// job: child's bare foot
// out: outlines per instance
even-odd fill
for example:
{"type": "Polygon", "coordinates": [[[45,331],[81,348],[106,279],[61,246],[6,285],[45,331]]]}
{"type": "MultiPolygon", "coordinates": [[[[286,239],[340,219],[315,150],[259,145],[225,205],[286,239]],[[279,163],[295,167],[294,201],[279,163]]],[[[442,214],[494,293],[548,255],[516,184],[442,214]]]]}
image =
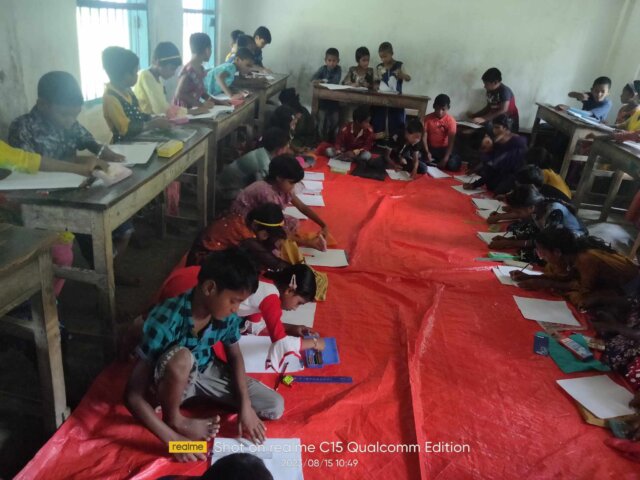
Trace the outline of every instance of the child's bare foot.
{"type": "Polygon", "coordinates": [[[218,433],[220,426],[220,417],[216,416],[212,418],[192,418],[181,416],[169,425],[180,434],[192,440],[209,440],[218,433]]]}

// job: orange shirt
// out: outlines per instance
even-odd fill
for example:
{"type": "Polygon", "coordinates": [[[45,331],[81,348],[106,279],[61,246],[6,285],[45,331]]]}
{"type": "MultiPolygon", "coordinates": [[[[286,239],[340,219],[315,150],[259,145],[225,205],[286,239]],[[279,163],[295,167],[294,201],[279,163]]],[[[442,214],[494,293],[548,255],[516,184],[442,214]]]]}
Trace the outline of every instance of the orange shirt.
{"type": "Polygon", "coordinates": [[[451,115],[447,114],[443,118],[438,118],[434,112],[425,116],[423,121],[429,147],[440,148],[448,147],[449,143],[449,134],[456,134],[457,127],[456,120],[451,115]]]}

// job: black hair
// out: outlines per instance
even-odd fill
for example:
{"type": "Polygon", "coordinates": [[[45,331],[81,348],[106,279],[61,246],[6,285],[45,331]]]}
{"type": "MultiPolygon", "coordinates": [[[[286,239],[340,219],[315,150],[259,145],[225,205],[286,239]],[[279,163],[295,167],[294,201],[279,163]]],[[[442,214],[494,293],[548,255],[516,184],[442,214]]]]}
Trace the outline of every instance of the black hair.
{"type": "MultiPolygon", "coordinates": [[[[284,215],[282,209],[279,205],[272,203],[264,203],[252,209],[247,215],[245,219],[246,224],[250,227],[252,226],[253,222],[260,222],[265,224],[276,225],[284,222],[284,215]]],[[[270,238],[277,239],[283,239],[287,236],[283,226],[271,227],[262,224],[258,224],[258,230],[264,230],[268,232],[270,238]]]]}
{"type": "Polygon", "coordinates": [[[473,150],[478,151],[480,148],[485,137],[491,137],[484,128],[480,128],[482,129],[477,129],[473,131],[473,132],[470,136],[468,146],[473,150]]]}
{"type": "Polygon", "coordinates": [[[337,48],[331,47],[332,48],[328,48],[325,53],[325,58],[329,56],[334,56],[338,58],[339,58],[339,52],[337,48]]]}
{"type": "Polygon", "coordinates": [[[297,113],[293,108],[287,105],[282,105],[277,107],[272,116],[270,121],[270,125],[284,130],[289,132],[291,128],[290,125],[293,118],[297,113]]]}
{"type": "Polygon", "coordinates": [[[494,127],[498,125],[507,129],[507,130],[511,130],[511,119],[506,115],[499,115],[492,120],[491,119],[491,123],[494,127]]]}
{"type": "Polygon", "coordinates": [[[525,155],[525,160],[527,164],[538,166],[541,169],[547,169],[551,168],[553,158],[550,152],[543,147],[539,146],[534,146],[527,151],[525,155]]]}
{"type": "Polygon", "coordinates": [[[515,176],[515,181],[521,185],[532,185],[539,189],[543,186],[544,182],[544,176],[542,170],[538,166],[534,165],[526,165],[517,172],[515,176]]]}
{"type": "Polygon", "coordinates": [[[370,108],[366,105],[360,105],[353,111],[353,115],[352,117],[354,122],[360,123],[365,121],[366,120],[371,117],[371,115],[370,108]]]}
{"type": "Polygon", "coordinates": [[[275,181],[277,177],[288,180],[294,183],[300,182],[304,176],[304,171],[301,165],[293,155],[288,154],[284,154],[274,157],[271,161],[269,165],[268,175],[265,179],[266,181],[271,182],[275,181]]]}
{"type": "Polygon", "coordinates": [[[294,104],[296,107],[300,104],[299,99],[299,95],[293,87],[289,87],[282,90],[279,95],[279,100],[282,104],[290,106],[293,108],[294,104]]]}
{"type": "Polygon", "coordinates": [[[259,26],[255,31],[253,37],[258,37],[266,41],[267,44],[270,44],[272,40],[271,34],[268,28],[264,26],[259,26]]]}
{"type": "Polygon", "coordinates": [[[274,480],[272,475],[264,464],[263,460],[254,455],[247,453],[233,453],[218,460],[199,478],[202,480],[274,480]]]}
{"type": "Polygon", "coordinates": [[[290,138],[289,131],[276,127],[269,127],[264,133],[262,139],[262,146],[269,152],[273,152],[279,149],[283,148],[289,144],[290,138]]]}
{"type": "Polygon", "coordinates": [[[491,83],[496,82],[501,82],[502,80],[502,76],[501,71],[497,68],[496,67],[492,67],[485,71],[481,78],[483,82],[491,83]]]}
{"type": "Polygon", "coordinates": [[[356,62],[359,62],[363,57],[368,56],[370,57],[370,53],[367,47],[364,46],[358,47],[355,52],[355,56],[356,62]]]}
{"type": "Polygon", "coordinates": [[[254,55],[252,51],[248,48],[244,47],[240,47],[242,48],[238,48],[235,57],[244,60],[252,60],[254,59],[254,55]]]}
{"type": "Polygon", "coordinates": [[[125,75],[137,70],[139,63],[139,57],[133,52],[124,48],[116,46],[111,47],[107,47],[102,53],[102,65],[110,80],[116,82],[122,79],[125,75]]]}
{"type": "Polygon", "coordinates": [[[40,78],[37,87],[38,98],[46,101],[53,105],[70,106],[80,106],[84,103],[82,92],[77,81],[70,73],[62,71],[53,71],[47,73],[40,78]]]}
{"type": "Polygon", "coordinates": [[[450,98],[448,95],[444,94],[440,94],[435,97],[433,104],[433,107],[436,108],[443,107],[450,108],[450,98]]]}
{"type": "Polygon", "coordinates": [[[409,134],[418,133],[424,133],[424,127],[423,122],[416,118],[413,118],[408,121],[406,126],[405,128],[405,132],[409,134]]]}
{"type": "Polygon", "coordinates": [[[602,85],[604,85],[610,88],[612,83],[611,79],[608,77],[604,76],[600,76],[595,79],[593,83],[593,86],[602,85]]]}
{"type": "Polygon", "coordinates": [[[182,59],[178,47],[171,42],[160,42],[153,51],[152,57],[152,61],[161,66],[173,66],[178,67],[182,65],[182,59]]]}
{"type": "Polygon", "coordinates": [[[295,283],[296,285],[295,294],[300,296],[308,302],[314,301],[317,287],[315,275],[312,269],[308,266],[304,264],[296,264],[287,267],[279,271],[265,273],[266,277],[274,281],[275,285],[280,289],[285,289],[289,287],[292,281],[292,277],[295,276],[295,283]]]}
{"type": "Polygon", "coordinates": [[[528,184],[524,184],[518,185],[510,192],[506,196],[506,201],[509,206],[517,208],[529,207],[533,207],[545,201],[545,198],[538,190],[535,185],[530,183],[528,184]]]}
{"type": "Polygon", "coordinates": [[[212,252],[207,256],[202,264],[201,269],[198,275],[198,283],[201,284],[208,280],[214,281],[219,292],[225,290],[255,292],[258,286],[258,273],[255,265],[247,254],[236,248],[233,248],[225,250],[212,252]]]}
{"type": "Polygon", "coordinates": [[[595,249],[604,251],[610,253],[615,253],[617,252],[601,239],[596,237],[586,235],[580,236],[576,236],[573,231],[566,228],[551,227],[547,227],[540,232],[536,237],[535,242],[545,248],[551,250],[557,249],[564,255],[573,255],[589,249],[595,249]]]}
{"type": "Polygon", "coordinates": [[[203,53],[207,48],[211,48],[212,46],[211,38],[205,33],[199,32],[191,34],[189,41],[190,48],[192,54],[198,55],[203,53]]]}
{"type": "Polygon", "coordinates": [[[233,30],[230,35],[233,43],[236,43],[238,39],[241,35],[244,35],[244,31],[237,29],[235,30],[233,30]]]}
{"type": "Polygon", "coordinates": [[[378,50],[379,53],[383,52],[387,52],[393,54],[393,48],[391,43],[385,41],[380,44],[378,50]]]}
{"type": "Polygon", "coordinates": [[[238,37],[236,44],[238,48],[238,49],[243,48],[247,48],[251,49],[251,47],[255,48],[256,47],[255,38],[249,35],[243,34],[238,37]]]}

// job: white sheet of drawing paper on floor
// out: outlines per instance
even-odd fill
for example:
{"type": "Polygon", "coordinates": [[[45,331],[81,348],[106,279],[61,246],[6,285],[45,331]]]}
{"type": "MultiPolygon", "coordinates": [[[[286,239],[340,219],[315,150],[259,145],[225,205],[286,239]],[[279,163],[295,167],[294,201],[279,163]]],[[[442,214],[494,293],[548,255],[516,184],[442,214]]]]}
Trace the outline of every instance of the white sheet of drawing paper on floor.
{"type": "Polygon", "coordinates": [[[444,172],[438,168],[437,167],[427,166],[427,174],[433,178],[439,179],[442,178],[450,178],[450,175],[444,172]]]}
{"type": "Polygon", "coordinates": [[[510,274],[511,271],[522,271],[527,274],[537,276],[542,274],[542,272],[536,271],[529,269],[522,270],[522,266],[521,268],[510,266],[500,266],[496,267],[493,267],[492,270],[500,282],[505,285],[514,286],[518,286],[516,282],[511,279],[510,274]]]}
{"type": "Polygon", "coordinates": [[[599,418],[604,419],[633,414],[634,410],[629,407],[629,403],[633,398],[633,394],[625,388],[617,384],[606,375],[597,375],[588,377],[569,379],[557,380],[557,383],[572,397],[580,404],[599,418]]]}
{"type": "Polygon", "coordinates": [[[300,248],[300,251],[303,255],[306,263],[311,266],[338,267],[344,267],[349,265],[345,251],[337,249],[329,249],[323,252],[315,249],[303,247],[305,248],[300,248]]]}
{"type": "Polygon", "coordinates": [[[284,209],[283,213],[292,217],[296,218],[300,220],[305,220],[309,218],[301,212],[295,207],[293,206],[289,206],[284,209]]]}
{"type": "Polygon", "coordinates": [[[330,161],[329,159],[328,165],[330,168],[332,170],[339,173],[348,173],[350,170],[352,165],[351,162],[347,162],[335,159],[331,159],[330,161]]]}
{"type": "MultiPolygon", "coordinates": [[[[245,369],[246,373],[275,373],[273,369],[265,369],[265,363],[267,359],[269,348],[272,342],[269,336],[257,335],[242,335],[238,343],[244,359],[245,369]]],[[[300,362],[295,356],[287,356],[289,364],[288,363],[287,372],[297,372],[304,369],[300,362]]]]}
{"type": "Polygon", "coordinates": [[[316,302],[308,302],[295,310],[289,311],[284,310],[281,318],[283,323],[296,325],[300,325],[312,328],[314,323],[317,304],[316,302]]]}
{"type": "Polygon", "coordinates": [[[475,205],[478,209],[483,210],[499,211],[504,204],[503,202],[496,200],[492,199],[476,198],[471,199],[475,205]]]}
{"type": "Polygon", "coordinates": [[[525,319],[530,320],[574,326],[580,326],[580,324],[569,309],[565,301],[553,301],[513,296],[514,299],[525,319]]]}
{"type": "Polygon", "coordinates": [[[325,178],[324,173],[319,172],[315,172],[307,171],[304,174],[304,180],[319,181],[323,181],[325,178]]]}
{"type": "Polygon", "coordinates": [[[212,465],[218,460],[228,455],[236,453],[246,453],[254,455],[263,460],[268,470],[276,480],[304,480],[302,465],[302,450],[301,443],[299,438],[267,438],[262,445],[256,445],[245,439],[237,439],[216,437],[214,442],[213,449],[213,453],[211,461],[212,465]]]}
{"type": "Polygon", "coordinates": [[[321,181],[315,181],[311,180],[303,179],[301,183],[306,191],[319,193],[322,192],[323,188],[323,182],[321,181]]]}
{"type": "Polygon", "coordinates": [[[480,179],[480,176],[473,174],[475,175],[460,175],[454,176],[454,180],[455,179],[464,183],[469,183],[474,182],[480,179]]]}
{"type": "Polygon", "coordinates": [[[306,194],[301,194],[297,195],[298,199],[303,203],[308,206],[324,207],[325,205],[322,195],[314,195],[304,193],[306,194]]]}
{"type": "Polygon", "coordinates": [[[486,192],[485,191],[485,190],[481,188],[469,190],[463,189],[465,188],[461,185],[456,185],[458,186],[452,186],[452,188],[460,193],[467,195],[472,195],[482,193],[486,192]]]}

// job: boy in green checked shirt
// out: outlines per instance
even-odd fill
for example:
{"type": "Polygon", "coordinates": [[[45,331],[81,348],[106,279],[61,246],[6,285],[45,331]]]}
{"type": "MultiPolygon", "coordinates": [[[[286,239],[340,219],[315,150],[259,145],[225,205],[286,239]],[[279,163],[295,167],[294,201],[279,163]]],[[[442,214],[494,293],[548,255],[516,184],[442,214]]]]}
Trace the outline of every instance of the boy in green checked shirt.
{"type": "MultiPolygon", "coordinates": [[[[242,319],[235,313],[241,302],[257,290],[258,277],[255,267],[249,258],[238,250],[231,249],[212,253],[203,265],[199,274],[197,287],[183,294],[160,303],[150,312],[144,324],[143,338],[137,350],[139,358],[126,386],[125,403],[130,412],[167,445],[171,441],[208,440],[219,431],[219,417],[203,419],[185,417],[180,412],[180,405],[190,397],[205,396],[238,410],[239,435],[245,434],[258,445],[264,441],[266,428],[261,419],[279,419],[284,412],[284,400],[279,394],[263,384],[245,375],[244,361],[238,344],[242,319]],[[223,342],[228,362],[224,364],[213,355],[212,346],[219,341],[223,342]],[[147,399],[147,394],[153,390],[162,409],[162,419],[158,418],[151,403],[147,399]]],[[[204,454],[175,454],[180,462],[204,460],[204,454]]]]}

